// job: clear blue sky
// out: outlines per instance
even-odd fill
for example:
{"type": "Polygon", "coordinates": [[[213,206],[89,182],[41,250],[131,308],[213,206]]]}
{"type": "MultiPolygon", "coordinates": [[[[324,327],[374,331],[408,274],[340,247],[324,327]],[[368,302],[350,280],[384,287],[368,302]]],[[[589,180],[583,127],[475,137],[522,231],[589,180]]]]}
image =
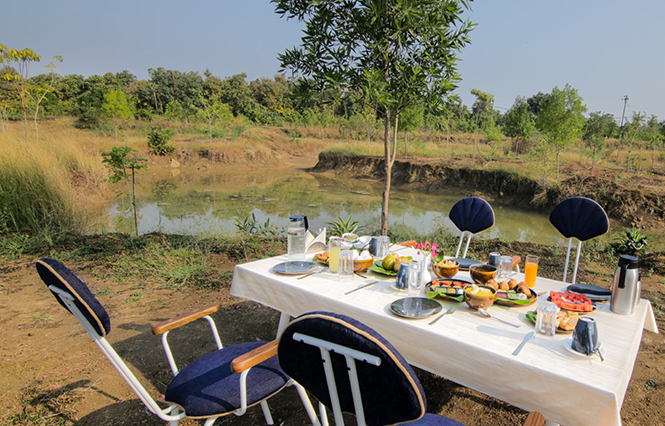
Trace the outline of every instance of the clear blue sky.
{"type": "MultiPolygon", "coordinates": [[[[462,51],[459,67],[463,80],[457,92],[469,107],[475,98],[468,92],[475,88],[495,95],[497,109],[509,108],[517,96],[529,97],[539,92],[549,93],[556,86],[563,87],[567,82],[578,90],[590,112],[603,111],[621,117],[624,94],[629,96],[627,115],[642,111],[665,120],[665,24],[665,0],[482,0],[472,3],[473,11],[466,15],[479,26],[472,32],[472,44],[462,51]]],[[[277,54],[299,43],[301,35],[299,23],[279,18],[269,0],[131,0],[98,1],[94,0],[23,0],[3,3],[0,43],[15,48],[30,48],[42,55],[42,62],[33,66],[31,74],[38,74],[54,55],[64,56],[64,62],[57,65],[61,74],[81,74],[85,76],[127,70],[143,79],[148,77],[147,68],[162,68],[202,72],[207,68],[222,78],[245,71],[249,81],[261,77],[273,77],[278,69],[277,54]]]]}

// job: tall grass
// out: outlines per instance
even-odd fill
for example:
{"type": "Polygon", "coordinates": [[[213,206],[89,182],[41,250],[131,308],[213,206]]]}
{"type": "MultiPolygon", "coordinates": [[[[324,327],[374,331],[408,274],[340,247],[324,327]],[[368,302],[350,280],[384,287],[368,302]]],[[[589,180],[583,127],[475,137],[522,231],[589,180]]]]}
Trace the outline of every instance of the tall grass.
{"type": "Polygon", "coordinates": [[[103,180],[107,176],[93,142],[72,138],[73,133],[65,126],[52,123],[41,128],[42,134],[38,142],[33,139],[26,142],[17,123],[10,123],[5,132],[0,135],[0,232],[56,233],[54,232],[85,232],[90,223],[91,216],[87,210],[89,202],[82,198],[98,191],[103,180]]]}

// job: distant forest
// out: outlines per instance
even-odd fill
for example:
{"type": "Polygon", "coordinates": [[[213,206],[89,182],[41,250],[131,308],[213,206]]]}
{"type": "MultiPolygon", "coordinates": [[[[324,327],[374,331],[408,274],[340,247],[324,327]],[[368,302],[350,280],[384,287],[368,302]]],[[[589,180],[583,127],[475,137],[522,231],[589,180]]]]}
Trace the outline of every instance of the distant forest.
{"type": "MultiPolygon", "coordinates": [[[[331,90],[319,91],[311,86],[296,83],[280,75],[248,81],[245,73],[225,78],[214,76],[208,70],[203,74],[158,68],[148,70],[149,78],[143,81],[127,71],[85,77],[74,74],[61,76],[52,62],[46,67],[49,72],[34,76],[28,74],[30,62],[39,62],[40,56],[31,57],[27,48],[22,60],[4,61],[0,73],[0,121],[18,120],[37,121],[48,117],[71,116],[76,117],[76,126],[83,129],[126,126],[135,120],[150,121],[158,118],[187,125],[199,123],[211,139],[227,135],[228,126],[241,120],[249,124],[275,126],[293,125],[312,126],[341,126],[349,130],[349,137],[371,139],[382,130],[381,121],[383,111],[360,101],[354,94],[331,90]]],[[[638,141],[654,152],[661,151],[665,137],[665,122],[652,115],[637,113],[618,122],[613,115],[603,112],[592,112],[585,116],[586,108],[576,89],[567,85],[563,88],[555,87],[551,93],[537,93],[528,98],[518,97],[511,108],[503,113],[494,108],[494,95],[475,89],[470,92],[477,98],[470,108],[454,96],[444,100],[443,106],[435,110],[423,104],[405,111],[400,115],[400,129],[406,132],[420,129],[433,130],[442,136],[472,133],[487,143],[499,142],[505,137],[513,138],[513,149],[519,149],[519,143],[543,140],[576,141],[593,157],[602,156],[638,141]],[[568,135],[557,137],[556,132],[567,131],[568,135]]],[[[554,147],[557,153],[571,145],[567,141],[565,146],[554,147]]]]}

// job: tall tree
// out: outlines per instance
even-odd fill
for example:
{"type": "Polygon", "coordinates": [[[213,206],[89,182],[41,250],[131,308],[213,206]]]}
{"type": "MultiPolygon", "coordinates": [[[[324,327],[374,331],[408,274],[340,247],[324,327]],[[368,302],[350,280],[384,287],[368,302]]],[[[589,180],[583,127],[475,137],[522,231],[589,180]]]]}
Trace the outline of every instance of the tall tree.
{"type": "Polygon", "coordinates": [[[513,138],[515,141],[515,153],[519,152],[519,144],[520,140],[526,141],[530,139],[535,129],[534,120],[532,115],[529,111],[528,102],[522,97],[518,96],[510,109],[504,116],[503,121],[503,133],[507,136],[513,138]]]}
{"type": "Polygon", "coordinates": [[[475,96],[476,100],[472,107],[473,114],[475,117],[474,146],[472,157],[475,159],[475,155],[477,148],[477,138],[478,130],[481,129],[486,133],[490,129],[494,127],[493,109],[494,99],[494,95],[473,88],[470,93],[475,96]]]}
{"type": "Polygon", "coordinates": [[[582,104],[582,99],[578,94],[576,90],[567,83],[564,89],[554,88],[542,108],[538,115],[536,123],[537,128],[545,134],[548,142],[552,147],[556,153],[557,171],[557,179],[559,175],[560,153],[563,150],[580,137],[585,120],[583,114],[586,110],[586,106],[582,104]]]}
{"type": "Polygon", "coordinates": [[[133,114],[126,97],[125,93],[121,90],[113,90],[104,94],[104,100],[101,108],[103,117],[111,120],[114,126],[115,136],[117,142],[118,128],[118,124],[123,121],[129,120],[133,118],[133,114]]]}
{"type": "Polygon", "coordinates": [[[26,48],[21,50],[17,50],[0,44],[0,60],[2,60],[2,64],[8,67],[15,65],[15,71],[12,73],[5,73],[3,77],[6,81],[9,81],[20,98],[23,115],[24,126],[26,145],[28,142],[28,135],[27,114],[29,98],[28,91],[28,86],[29,70],[31,62],[39,62],[42,57],[30,49],[26,48]]]}
{"type": "Polygon", "coordinates": [[[584,124],[582,137],[586,146],[591,150],[592,167],[591,172],[593,173],[598,155],[605,146],[606,139],[612,134],[612,130],[616,125],[612,114],[597,112],[592,112],[584,124]]]}
{"type": "Polygon", "coordinates": [[[419,103],[431,105],[441,101],[445,95],[454,89],[459,78],[456,68],[457,54],[470,40],[468,35],[475,25],[461,19],[463,11],[470,8],[469,0],[437,0],[389,1],[383,0],[331,1],[271,0],[276,6],[276,12],[287,19],[296,19],[306,23],[301,47],[286,50],[279,58],[283,70],[289,70],[301,78],[299,86],[307,85],[318,91],[328,88],[344,93],[360,95],[383,110],[384,130],[385,180],[381,218],[381,234],[387,235],[389,198],[392,168],[396,157],[399,116],[404,109],[419,103]]]}

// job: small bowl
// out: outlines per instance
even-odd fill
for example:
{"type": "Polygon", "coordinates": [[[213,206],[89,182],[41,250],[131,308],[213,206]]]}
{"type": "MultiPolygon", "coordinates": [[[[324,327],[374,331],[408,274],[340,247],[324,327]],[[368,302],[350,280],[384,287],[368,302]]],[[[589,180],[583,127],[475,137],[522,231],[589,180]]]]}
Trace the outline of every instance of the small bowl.
{"type": "Polygon", "coordinates": [[[353,242],[353,248],[361,250],[363,249],[367,249],[371,240],[372,236],[360,236],[354,244],[353,242]]]}
{"type": "Polygon", "coordinates": [[[439,266],[432,262],[432,270],[438,278],[451,278],[456,275],[460,268],[459,262],[450,260],[449,262],[454,262],[454,264],[450,266],[439,266]]]}
{"type": "Polygon", "coordinates": [[[464,299],[468,306],[472,309],[476,310],[480,308],[484,309],[488,309],[494,302],[496,295],[496,290],[489,286],[479,285],[478,287],[491,291],[491,295],[481,295],[471,294],[470,291],[473,286],[468,286],[464,288],[464,299]]]}
{"type": "Polygon", "coordinates": [[[367,271],[370,266],[372,266],[374,260],[375,259],[372,258],[368,259],[356,259],[352,262],[354,262],[354,272],[363,272],[367,271]]]}
{"type": "Polygon", "coordinates": [[[491,279],[495,278],[498,272],[496,267],[490,265],[482,264],[473,264],[469,266],[469,270],[471,277],[475,283],[480,284],[484,284],[491,279]]]}

